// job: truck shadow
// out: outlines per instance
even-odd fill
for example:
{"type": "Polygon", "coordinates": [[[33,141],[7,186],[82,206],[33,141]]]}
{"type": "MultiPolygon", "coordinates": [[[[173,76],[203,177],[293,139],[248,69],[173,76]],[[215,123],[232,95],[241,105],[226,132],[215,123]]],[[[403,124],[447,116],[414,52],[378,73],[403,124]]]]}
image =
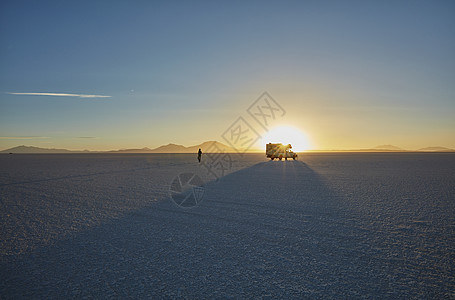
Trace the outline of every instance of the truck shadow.
{"type": "Polygon", "coordinates": [[[373,274],[372,263],[364,257],[354,237],[357,233],[340,205],[341,196],[332,191],[318,174],[302,161],[267,161],[230,174],[217,181],[206,183],[204,200],[200,205],[191,209],[180,209],[165,199],[91,229],[72,234],[47,246],[41,247],[26,255],[2,258],[0,277],[0,290],[3,298],[80,298],[84,297],[107,298],[148,298],[152,297],[193,298],[270,296],[283,298],[294,297],[379,296],[388,282],[378,274],[373,274]],[[367,273],[369,277],[366,283],[360,285],[367,273]]]}

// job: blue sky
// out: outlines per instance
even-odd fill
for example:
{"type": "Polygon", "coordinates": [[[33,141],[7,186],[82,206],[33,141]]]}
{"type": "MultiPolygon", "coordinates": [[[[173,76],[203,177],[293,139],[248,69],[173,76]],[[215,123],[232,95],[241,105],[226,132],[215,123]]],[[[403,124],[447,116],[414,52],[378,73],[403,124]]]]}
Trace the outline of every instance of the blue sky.
{"type": "Polygon", "coordinates": [[[0,149],[23,144],[47,147],[102,150],[122,148],[154,147],[169,143],[192,145],[208,140],[221,140],[221,135],[238,116],[244,115],[247,108],[263,91],[267,91],[287,110],[286,118],[281,122],[297,127],[307,135],[314,149],[348,149],[390,144],[412,149],[428,146],[455,147],[455,1],[132,1],[2,1],[0,5],[0,149]],[[90,98],[44,95],[23,95],[10,93],[55,93],[111,96],[102,98],[90,98]]]}

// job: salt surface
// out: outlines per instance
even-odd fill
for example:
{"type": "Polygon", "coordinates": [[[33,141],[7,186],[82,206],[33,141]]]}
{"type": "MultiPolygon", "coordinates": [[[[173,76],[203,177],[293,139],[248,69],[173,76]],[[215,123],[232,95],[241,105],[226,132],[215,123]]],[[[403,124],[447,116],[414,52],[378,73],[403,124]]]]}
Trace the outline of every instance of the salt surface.
{"type": "Polygon", "coordinates": [[[0,221],[1,227],[0,298],[125,297],[178,297],[187,298],[240,297],[311,297],[346,298],[351,297],[396,298],[421,297],[426,298],[455,297],[455,155],[451,154],[303,154],[298,161],[266,161],[264,155],[234,156],[235,163],[226,176],[216,181],[197,164],[195,155],[114,155],[0,155],[0,221]],[[203,202],[190,209],[180,209],[170,199],[168,193],[173,178],[183,172],[199,174],[206,183],[203,202]]]}

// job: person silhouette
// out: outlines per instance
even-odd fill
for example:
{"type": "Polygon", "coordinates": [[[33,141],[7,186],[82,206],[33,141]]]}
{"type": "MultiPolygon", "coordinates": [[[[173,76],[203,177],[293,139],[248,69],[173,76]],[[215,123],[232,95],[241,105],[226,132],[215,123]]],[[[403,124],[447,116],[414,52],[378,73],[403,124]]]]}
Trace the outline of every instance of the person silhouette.
{"type": "Polygon", "coordinates": [[[200,148],[199,149],[198,154],[198,158],[199,164],[201,161],[202,152],[200,148]]]}

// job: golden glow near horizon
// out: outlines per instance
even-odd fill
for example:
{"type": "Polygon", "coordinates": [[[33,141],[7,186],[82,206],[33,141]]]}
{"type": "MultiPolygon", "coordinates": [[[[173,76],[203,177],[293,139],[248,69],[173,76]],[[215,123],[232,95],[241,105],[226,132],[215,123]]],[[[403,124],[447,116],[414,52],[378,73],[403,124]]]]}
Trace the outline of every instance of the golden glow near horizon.
{"type": "Polygon", "coordinates": [[[306,135],[301,130],[296,127],[288,125],[283,125],[275,127],[271,128],[268,132],[264,134],[261,140],[261,149],[265,147],[265,144],[270,143],[276,143],[291,144],[293,152],[300,152],[311,149],[310,143],[306,135]]]}

